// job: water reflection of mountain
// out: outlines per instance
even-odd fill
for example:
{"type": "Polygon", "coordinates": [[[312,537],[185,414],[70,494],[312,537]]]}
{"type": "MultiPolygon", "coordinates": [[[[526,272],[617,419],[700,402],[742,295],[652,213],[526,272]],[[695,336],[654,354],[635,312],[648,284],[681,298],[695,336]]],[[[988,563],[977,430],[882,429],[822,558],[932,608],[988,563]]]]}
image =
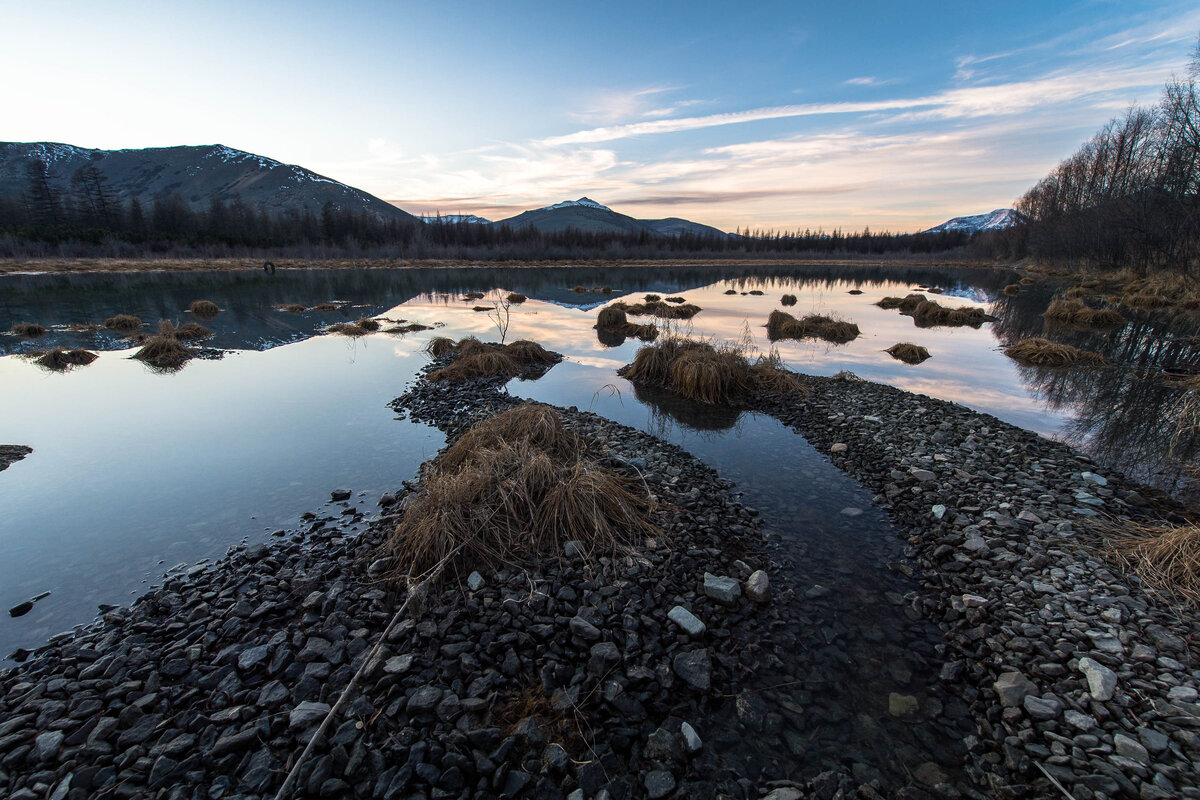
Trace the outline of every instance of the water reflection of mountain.
{"type": "MultiPolygon", "coordinates": [[[[635,293],[680,294],[721,282],[741,291],[750,288],[795,288],[798,283],[841,291],[849,283],[875,284],[901,280],[944,288],[947,292],[982,291],[994,297],[1011,276],[999,271],[907,266],[818,265],[789,267],[721,264],[677,267],[596,267],[289,270],[270,275],[259,272],[170,272],[15,275],[0,277],[0,331],[7,331],[15,322],[34,321],[51,327],[99,321],[119,313],[130,313],[152,324],[159,319],[186,320],[185,309],[195,299],[208,299],[227,310],[206,325],[217,334],[205,344],[216,348],[261,350],[313,336],[325,325],[380,313],[425,294],[450,299],[468,291],[517,290],[534,300],[589,310],[609,299],[635,293]],[[293,314],[273,309],[276,304],[297,303],[309,306],[336,300],[350,304],[337,312],[293,314]],[[613,286],[613,295],[575,293],[575,286],[613,286]]],[[[109,332],[81,333],[54,330],[42,339],[26,342],[0,334],[0,355],[53,346],[80,346],[95,349],[114,349],[129,346],[109,332]]]]}
{"type": "Polygon", "coordinates": [[[992,329],[1003,347],[1029,337],[1042,337],[1101,353],[1112,365],[1098,368],[1079,367],[1063,369],[1019,366],[1020,377],[1037,397],[1054,409],[1067,409],[1070,417],[1063,436],[1102,463],[1108,463],[1144,482],[1194,497],[1197,487],[1187,468],[1200,453],[1200,439],[1190,432],[1175,440],[1172,412],[1185,390],[1163,373],[1166,368],[1200,369],[1200,351],[1194,326],[1181,317],[1155,319],[1150,313],[1122,311],[1131,320],[1118,330],[1094,331],[1047,323],[1042,317],[1053,290],[1043,289],[1010,297],[1000,296],[991,308],[999,320],[992,329]]]}

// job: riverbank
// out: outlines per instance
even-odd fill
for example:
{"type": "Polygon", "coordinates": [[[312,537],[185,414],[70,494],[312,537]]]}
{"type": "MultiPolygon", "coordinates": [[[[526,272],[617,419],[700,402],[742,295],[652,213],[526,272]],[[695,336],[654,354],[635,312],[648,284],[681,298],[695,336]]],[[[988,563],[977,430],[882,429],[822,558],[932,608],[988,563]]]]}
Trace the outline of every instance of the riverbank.
{"type": "MultiPolygon", "coordinates": [[[[772,633],[810,597],[786,590],[764,548],[754,511],[743,507],[713,471],[674,446],[591,415],[565,410],[567,423],[607,447],[608,467],[645,482],[662,506],[656,520],[666,533],[637,553],[588,565],[576,554],[539,572],[482,573],[477,587],[450,586],[430,600],[422,616],[400,626],[300,778],[302,790],[321,796],[567,795],[578,788],[589,798],[607,786],[613,796],[790,795],[789,774],[753,774],[733,767],[787,732],[787,716],[813,709],[764,706],[742,690],[765,664],[792,657],[772,633]],[[742,594],[728,605],[705,592],[705,573],[732,578],[742,594]],[[766,571],[773,595],[763,604],[748,598],[748,578],[757,568],[766,571]],[[706,630],[676,612],[676,605],[692,613],[706,630]]],[[[976,729],[962,738],[958,765],[921,764],[906,785],[873,784],[851,766],[796,782],[806,796],[858,791],[859,796],[1057,796],[1047,774],[1081,800],[1090,797],[1200,797],[1193,762],[1200,750],[1194,614],[1178,612],[1099,559],[1085,524],[1099,514],[1136,519],[1152,514],[1151,498],[1062,446],[952,404],[870,383],[808,377],[813,390],[800,407],[762,398],[755,406],[796,428],[876,496],[906,536],[914,558],[896,563],[925,589],[904,598],[915,617],[934,619],[946,635],[939,678],[944,707],[899,696],[894,712],[918,729],[947,715],[968,714],[976,729]]],[[[355,539],[342,535],[340,524],[364,513],[342,500],[309,517],[306,528],[272,545],[235,550],[220,564],[182,571],[126,610],[110,610],[88,633],[58,640],[0,678],[0,791],[21,798],[137,795],[269,796],[405,598],[376,579],[390,566],[375,551],[409,499],[401,491],[368,532],[355,539]]],[[[397,402],[397,409],[458,433],[472,413],[491,413],[513,401],[484,385],[422,384],[397,402]]]]}
{"type": "Polygon", "coordinates": [[[263,271],[265,263],[272,264],[276,270],[336,269],[501,268],[569,267],[606,268],[637,267],[686,267],[710,264],[752,264],[758,266],[787,266],[890,264],[909,267],[938,267],[1003,268],[1007,265],[956,258],[903,257],[894,255],[826,258],[757,258],[750,254],[724,255],[677,259],[658,259],[628,260],[596,259],[499,260],[359,258],[329,259],[278,258],[267,261],[256,258],[159,258],[133,259],[109,258],[14,258],[0,261],[0,274],[114,273],[131,272],[263,271]]]}
{"type": "Polygon", "coordinates": [[[20,445],[0,445],[0,471],[21,460],[33,452],[31,447],[20,445]]]}

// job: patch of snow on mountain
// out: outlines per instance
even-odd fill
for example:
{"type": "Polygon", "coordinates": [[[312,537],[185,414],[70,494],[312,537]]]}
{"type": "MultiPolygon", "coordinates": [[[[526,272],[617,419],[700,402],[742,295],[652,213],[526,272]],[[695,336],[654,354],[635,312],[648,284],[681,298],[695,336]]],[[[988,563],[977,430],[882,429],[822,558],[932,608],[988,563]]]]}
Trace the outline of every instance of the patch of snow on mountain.
{"type": "Polygon", "coordinates": [[[594,201],[587,197],[583,197],[575,201],[566,201],[545,207],[538,210],[553,210],[563,208],[580,206],[608,210],[612,210],[607,207],[594,201]]]}
{"type": "Polygon", "coordinates": [[[956,217],[923,232],[928,233],[961,232],[972,234],[982,231],[988,231],[1001,230],[1018,224],[1022,221],[1019,213],[1011,209],[997,209],[989,213],[962,217],[956,217]]]}
{"type": "Polygon", "coordinates": [[[486,225],[491,223],[491,221],[473,214],[458,214],[438,215],[420,215],[417,217],[426,223],[433,223],[439,221],[443,223],[456,224],[461,223],[486,225]]]}
{"type": "Polygon", "coordinates": [[[90,158],[89,151],[70,145],[46,142],[41,142],[33,145],[30,149],[30,156],[43,161],[47,164],[53,164],[61,160],[68,160],[75,157],[90,158]]]}

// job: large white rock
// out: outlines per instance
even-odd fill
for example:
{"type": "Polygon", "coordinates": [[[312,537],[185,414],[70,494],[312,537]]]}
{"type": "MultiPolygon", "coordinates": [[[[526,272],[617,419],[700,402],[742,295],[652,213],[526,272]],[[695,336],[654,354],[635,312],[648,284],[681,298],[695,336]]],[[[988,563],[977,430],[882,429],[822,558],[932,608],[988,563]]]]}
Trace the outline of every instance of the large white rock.
{"type": "Polygon", "coordinates": [[[757,570],[749,576],[746,582],[746,594],[753,601],[757,603],[766,603],[770,597],[770,588],[768,574],[762,570],[757,570]]]}
{"type": "Polygon", "coordinates": [[[1112,670],[1089,657],[1084,657],[1079,660],[1078,668],[1088,680],[1090,693],[1095,700],[1103,702],[1111,699],[1117,684],[1117,676],[1112,670]]]}

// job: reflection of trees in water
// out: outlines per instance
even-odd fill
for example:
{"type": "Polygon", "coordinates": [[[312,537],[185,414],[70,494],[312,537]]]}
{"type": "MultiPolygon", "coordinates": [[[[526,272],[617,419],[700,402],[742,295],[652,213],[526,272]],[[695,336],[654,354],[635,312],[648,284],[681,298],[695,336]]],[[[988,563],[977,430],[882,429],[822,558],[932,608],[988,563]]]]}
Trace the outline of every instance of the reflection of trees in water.
{"type": "Polygon", "coordinates": [[[653,415],[652,428],[656,431],[666,431],[672,422],[694,431],[722,431],[731,429],[737,424],[741,416],[741,411],[724,405],[708,405],[687,399],[661,388],[634,384],[635,399],[647,406],[653,415]]]}
{"type": "Polygon", "coordinates": [[[1182,386],[1164,375],[1164,368],[1200,369],[1200,349],[1195,338],[1195,328],[1187,329],[1180,318],[1137,312],[1124,327],[1107,331],[1095,331],[1048,323],[1041,317],[1049,298],[1025,292],[1014,297],[1001,296],[993,305],[993,313],[1001,318],[992,327],[1002,346],[1007,347],[1024,338],[1039,336],[1101,353],[1112,365],[1098,368],[1078,367],[1059,369],[1018,365],[1018,374],[1038,399],[1055,409],[1068,409],[1071,417],[1064,431],[1068,442],[1085,449],[1100,462],[1113,465],[1135,478],[1188,495],[1197,490],[1186,467],[1200,454],[1200,440],[1194,431],[1187,431],[1172,445],[1176,430],[1172,412],[1184,393],[1182,386]]]}

